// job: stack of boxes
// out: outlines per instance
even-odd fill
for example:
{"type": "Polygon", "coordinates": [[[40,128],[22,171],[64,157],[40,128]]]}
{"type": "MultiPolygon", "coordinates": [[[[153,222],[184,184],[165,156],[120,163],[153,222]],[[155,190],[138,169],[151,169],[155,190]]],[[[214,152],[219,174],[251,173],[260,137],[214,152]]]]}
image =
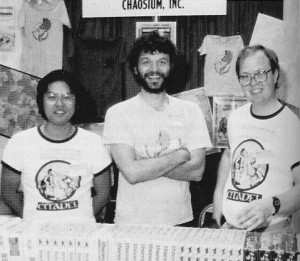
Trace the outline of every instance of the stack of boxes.
{"type": "Polygon", "coordinates": [[[56,223],[34,223],[22,220],[18,218],[0,217],[0,261],[129,261],[237,261],[291,261],[296,259],[296,242],[294,233],[286,234],[249,233],[244,230],[173,227],[163,226],[129,225],[120,226],[111,224],[56,223]]]}

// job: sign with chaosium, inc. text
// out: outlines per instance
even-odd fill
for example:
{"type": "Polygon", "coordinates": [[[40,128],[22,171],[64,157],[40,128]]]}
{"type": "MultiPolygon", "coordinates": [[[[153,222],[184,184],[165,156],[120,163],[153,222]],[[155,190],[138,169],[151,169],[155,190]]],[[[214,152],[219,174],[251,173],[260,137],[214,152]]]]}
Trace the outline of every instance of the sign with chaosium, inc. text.
{"type": "Polygon", "coordinates": [[[83,11],[82,16],[86,18],[91,17],[119,17],[162,16],[180,16],[203,15],[226,15],[226,6],[227,0],[82,0],[83,8],[82,6],[83,11]]]}

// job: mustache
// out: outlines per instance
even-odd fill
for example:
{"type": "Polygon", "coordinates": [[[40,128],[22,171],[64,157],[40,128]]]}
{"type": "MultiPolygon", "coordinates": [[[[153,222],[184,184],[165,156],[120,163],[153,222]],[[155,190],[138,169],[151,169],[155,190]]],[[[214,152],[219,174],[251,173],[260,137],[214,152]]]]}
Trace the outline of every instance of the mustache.
{"type": "Polygon", "coordinates": [[[154,71],[146,73],[145,73],[144,77],[154,76],[158,76],[157,75],[163,78],[167,77],[166,76],[165,74],[160,72],[154,71]]]}

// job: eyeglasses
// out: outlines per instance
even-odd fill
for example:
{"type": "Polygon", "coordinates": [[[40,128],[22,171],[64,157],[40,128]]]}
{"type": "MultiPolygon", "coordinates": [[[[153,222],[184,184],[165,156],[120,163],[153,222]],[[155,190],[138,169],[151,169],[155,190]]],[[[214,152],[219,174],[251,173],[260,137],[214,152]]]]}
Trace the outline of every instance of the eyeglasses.
{"type": "Polygon", "coordinates": [[[245,73],[239,76],[238,77],[239,83],[240,83],[242,87],[244,87],[250,84],[252,80],[253,77],[257,83],[261,83],[267,81],[268,77],[268,73],[273,69],[269,69],[268,71],[262,70],[260,70],[252,74],[245,73]]]}
{"type": "Polygon", "coordinates": [[[71,93],[69,94],[61,94],[61,95],[56,93],[50,92],[46,92],[45,96],[44,97],[50,102],[56,102],[60,99],[65,103],[70,103],[74,101],[75,99],[75,95],[71,93]]]}

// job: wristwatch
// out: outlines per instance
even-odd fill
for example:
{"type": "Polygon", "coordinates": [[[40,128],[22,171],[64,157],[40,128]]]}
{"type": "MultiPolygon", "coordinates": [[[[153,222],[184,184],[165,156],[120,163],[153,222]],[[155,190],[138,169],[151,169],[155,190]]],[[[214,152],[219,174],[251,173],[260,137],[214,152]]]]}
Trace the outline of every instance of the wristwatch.
{"type": "Polygon", "coordinates": [[[280,208],[280,200],[276,197],[274,196],[272,197],[273,201],[273,206],[275,210],[273,214],[271,215],[276,215],[278,212],[280,208]]]}

